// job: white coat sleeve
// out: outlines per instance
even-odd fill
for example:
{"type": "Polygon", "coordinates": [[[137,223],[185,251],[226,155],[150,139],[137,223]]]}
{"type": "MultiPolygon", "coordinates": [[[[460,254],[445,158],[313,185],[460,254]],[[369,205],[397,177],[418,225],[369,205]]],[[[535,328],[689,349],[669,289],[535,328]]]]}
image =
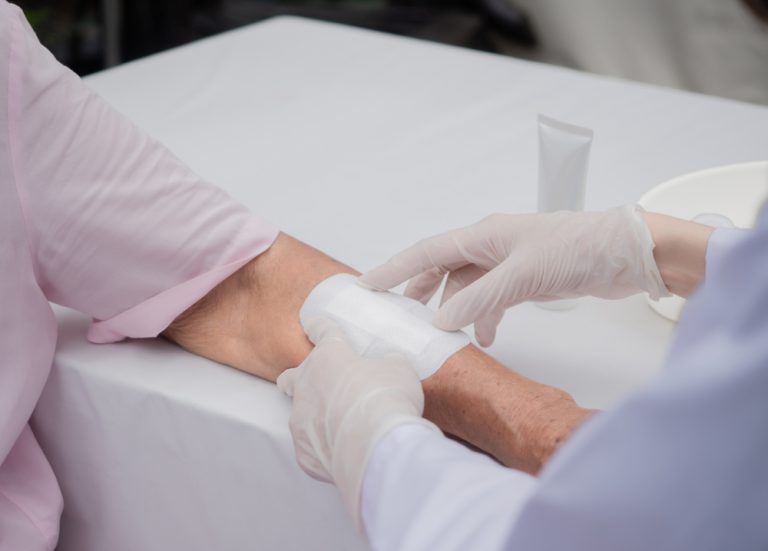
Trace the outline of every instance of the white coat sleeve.
{"type": "Polygon", "coordinates": [[[444,551],[463,549],[480,549],[487,551],[503,549],[515,518],[536,485],[536,479],[524,473],[506,468],[484,455],[474,452],[434,431],[419,425],[403,425],[393,430],[378,443],[368,464],[362,490],[362,518],[370,544],[374,550],[412,550],[437,549],[444,551]]]}
{"type": "Polygon", "coordinates": [[[402,447],[395,433],[378,447],[366,475],[363,497],[368,514],[363,518],[375,549],[501,549],[535,551],[566,549],[577,551],[658,551],[692,549],[699,551],[768,549],[768,477],[764,476],[768,458],[768,284],[768,216],[764,215],[758,228],[746,236],[719,234],[708,260],[706,281],[688,304],[664,372],[651,385],[632,396],[614,410],[591,418],[556,454],[519,502],[512,498],[514,470],[509,479],[449,450],[447,442],[438,443],[439,436],[405,437],[402,447]],[[486,533],[501,534],[507,526],[507,540],[492,539],[486,533]]]}

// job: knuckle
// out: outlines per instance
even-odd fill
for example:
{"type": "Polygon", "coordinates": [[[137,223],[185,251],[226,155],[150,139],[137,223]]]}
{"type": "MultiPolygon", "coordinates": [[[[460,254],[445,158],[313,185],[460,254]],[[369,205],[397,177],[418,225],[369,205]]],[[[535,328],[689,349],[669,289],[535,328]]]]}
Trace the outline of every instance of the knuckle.
{"type": "Polygon", "coordinates": [[[500,223],[506,219],[508,215],[503,213],[498,212],[490,214],[481,220],[481,224],[488,225],[495,225],[500,223]]]}

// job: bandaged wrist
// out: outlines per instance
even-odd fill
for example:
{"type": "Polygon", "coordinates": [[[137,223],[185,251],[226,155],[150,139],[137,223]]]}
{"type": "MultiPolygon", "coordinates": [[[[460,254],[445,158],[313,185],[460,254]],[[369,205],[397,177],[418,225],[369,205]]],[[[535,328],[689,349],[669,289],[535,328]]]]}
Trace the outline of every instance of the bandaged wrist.
{"type": "Polygon", "coordinates": [[[434,312],[419,302],[394,293],[368,290],[357,284],[355,277],[349,274],[337,274],[318,284],[307,297],[300,311],[300,320],[304,327],[309,319],[320,317],[332,320],[341,328],[358,354],[370,358],[379,358],[394,353],[403,354],[422,380],[432,375],[454,353],[469,344],[469,339],[462,331],[448,332],[437,329],[432,324],[434,312]]]}

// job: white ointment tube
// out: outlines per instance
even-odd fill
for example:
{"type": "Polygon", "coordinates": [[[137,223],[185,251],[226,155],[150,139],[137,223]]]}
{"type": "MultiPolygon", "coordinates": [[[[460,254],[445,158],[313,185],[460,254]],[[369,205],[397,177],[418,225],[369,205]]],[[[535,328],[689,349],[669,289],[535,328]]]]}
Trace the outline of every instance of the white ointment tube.
{"type": "Polygon", "coordinates": [[[332,320],[340,327],[357,353],[367,358],[379,358],[394,353],[403,354],[422,380],[433,374],[453,354],[470,343],[468,336],[460,331],[448,332],[437,329],[432,324],[434,312],[419,302],[395,293],[369,290],[357,284],[356,277],[349,274],[337,274],[321,282],[309,294],[300,310],[300,320],[304,328],[310,319],[319,317],[332,320]]]}
{"type": "MultiPolygon", "coordinates": [[[[584,207],[587,176],[591,144],[593,139],[593,130],[563,122],[540,114],[538,118],[539,153],[538,212],[552,212],[561,210],[582,211],[584,207]]],[[[572,299],[547,302],[537,302],[540,307],[550,310],[566,310],[574,307],[576,302],[572,299]]]]}
{"type": "Polygon", "coordinates": [[[562,122],[540,114],[538,118],[539,152],[538,212],[552,212],[560,210],[580,211],[584,209],[584,202],[591,144],[593,139],[593,130],[562,122]]]}

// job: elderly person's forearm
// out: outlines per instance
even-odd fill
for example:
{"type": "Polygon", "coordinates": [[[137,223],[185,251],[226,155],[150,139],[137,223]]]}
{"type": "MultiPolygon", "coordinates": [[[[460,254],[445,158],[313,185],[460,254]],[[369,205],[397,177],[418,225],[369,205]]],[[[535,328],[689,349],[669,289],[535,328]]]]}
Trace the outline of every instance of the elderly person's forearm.
{"type": "MultiPolygon", "coordinates": [[[[295,239],[281,233],[271,248],[225,281],[181,316],[163,334],[192,352],[273,381],[286,369],[297,366],[312,349],[299,322],[299,311],[305,299],[318,283],[337,273],[358,273],[347,266],[295,239]]],[[[445,430],[487,451],[505,463],[534,473],[558,445],[588,413],[578,407],[566,393],[524,378],[505,368],[493,359],[470,344],[453,355],[438,371],[424,382],[427,405],[425,415],[445,430]]]]}
{"type": "Polygon", "coordinates": [[[425,397],[425,416],[447,432],[461,438],[486,451],[508,466],[535,474],[558,448],[594,411],[579,407],[570,395],[561,390],[532,381],[504,367],[491,357],[474,347],[468,347],[449,359],[438,372],[423,382],[425,397]]]}

